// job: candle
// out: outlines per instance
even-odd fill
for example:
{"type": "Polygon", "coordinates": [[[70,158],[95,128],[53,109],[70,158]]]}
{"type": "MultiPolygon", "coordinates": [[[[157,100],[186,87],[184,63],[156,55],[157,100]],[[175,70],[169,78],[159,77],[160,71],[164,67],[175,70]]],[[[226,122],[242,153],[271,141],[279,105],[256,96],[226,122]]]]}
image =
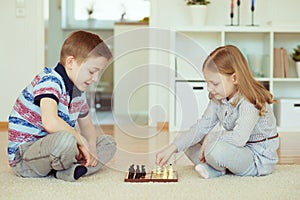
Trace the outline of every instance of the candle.
{"type": "Polygon", "coordinates": [[[254,0],[252,0],[251,6],[251,10],[253,13],[254,9],[254,0]]]}
{"type": "Polygon", "coordinates": [[[234,5],[234,0],[231,0],[231,13],[233,13],[234,5]]]}
{"type": "Polygon", "coordinates": [[[237,5],[240,6],[240,0],[237,0],[237,5]]]}

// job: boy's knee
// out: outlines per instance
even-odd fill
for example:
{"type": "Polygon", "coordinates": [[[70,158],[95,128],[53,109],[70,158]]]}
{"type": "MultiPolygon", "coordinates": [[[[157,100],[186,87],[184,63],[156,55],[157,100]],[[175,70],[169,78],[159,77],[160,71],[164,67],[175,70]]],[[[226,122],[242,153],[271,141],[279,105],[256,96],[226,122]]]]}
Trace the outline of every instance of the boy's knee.
{"type": "Polygon", "coordinates": [[[100,146],[104,148],[105,147],[109,147],[111,148],[116,147],[116,143],[113,137],[108,135],[104,135],[97,137],[97,147],[99,146],[100,148],[100,146]]]}
{"type": "Polygon", "coordinates": [[[52,144],[52,151],[50,152],[51,164],[52,168],[56,170],[63,170],[69,168],[75,161],[76,163],[76,156],[79,152],[77,146],[77,142],[74,136],[71,134],[67,132],[60,132],[54,134],[51,142],[52,144]]]}
{"type": "Polygon", "coordinates": [[[55,133],[55,135],[52,142],[53,142],[52,147],[53,147],[52,152],[53,155],[58,156],[63,154],[72,156],[76,156],[78,154],[77,143],[75,136],[70,133],[66,132],[57,132],[59,133],[55,133]]]}
{"type": "Polygon", "coordinates": [[[108,135],[102,135],[104,136],[99,136],[97,139],[97,151],[99,160],[103,163],[105,163],[109,161],[114,155],[116,151],[116,143],[113,137],[108,135]]]}

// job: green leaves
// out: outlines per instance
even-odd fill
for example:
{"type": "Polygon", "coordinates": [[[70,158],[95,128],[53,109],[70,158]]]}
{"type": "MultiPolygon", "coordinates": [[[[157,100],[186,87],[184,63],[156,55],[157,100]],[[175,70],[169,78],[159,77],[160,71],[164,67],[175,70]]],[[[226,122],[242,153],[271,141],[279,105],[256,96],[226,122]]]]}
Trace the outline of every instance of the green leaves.
{"type": "Polygon", "coordinates": [[[204,0],[185,0],[187,1],[187,5],[206,5],[210,4],[210,1],[204,0]]]}
{"type": "Polygon", "coordinates": [[[300,61],[300,45],[297,45],[297,47],[293,49],[293,53],[291,55],[292,59],[296,62],[300,61]]]}

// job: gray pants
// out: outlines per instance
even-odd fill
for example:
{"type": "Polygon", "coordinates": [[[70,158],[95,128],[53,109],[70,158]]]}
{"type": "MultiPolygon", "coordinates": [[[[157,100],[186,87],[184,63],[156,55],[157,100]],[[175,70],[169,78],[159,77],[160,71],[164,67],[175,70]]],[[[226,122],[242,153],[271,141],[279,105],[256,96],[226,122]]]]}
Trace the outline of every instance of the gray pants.
{"type": "MultiPolygon", "coordinates": [[[[235,146],[223,141],[218,141],[214,146],[212,150],[211,148],[207,154],[204,150],[205,157],[207,164],[217,171],[229,170],[231,173],[242,176],[256,176],[258,172],[256,167],[254,161],[253,153],[246,147],[239,147],[235,146]]],[[[196,165],[201,163],[200,160],[200,154],[201,142],[188,148],[185,153],[188,158],[196,165]]]]}
{"type": "MultiPolygon", "coordinates": [[[[34,142],[31,142],[20,145],[16,155],[15,159],[17,163],[13,169],[18,176],[27,177],[43,177],[48,175],[51,170],[57,170],[56,176],[61,179],[69,181],[74,181],[73,173],[74,174],[75,167],[79,165],[76,159],[76,155],[78,155],[79,151],[77,147],[77,143],[75,138],[72,134],[65,132],[60,132],[56,133],[50,134],[39,140],[34,142]]],[[[94,167],[88,167],[87,175],[93,174],[99,170],[106,163],[112,158],[116,151],[116,144],[113,138],[107,135],[97,137],[96,145],[98,158],[98,164],[94,167]]]]}

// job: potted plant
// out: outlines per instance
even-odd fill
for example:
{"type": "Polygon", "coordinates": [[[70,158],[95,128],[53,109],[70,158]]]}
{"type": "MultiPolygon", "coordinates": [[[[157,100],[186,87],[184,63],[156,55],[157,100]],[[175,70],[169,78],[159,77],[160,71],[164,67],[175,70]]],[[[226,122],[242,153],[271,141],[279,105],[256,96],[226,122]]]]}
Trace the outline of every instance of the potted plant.
{"type": "Polygon", "coordinates": [[[186,0],[186,4],[189,5],[206,5],[210,4],[210,1],[204,0],[186,0]]]}
{"type": "Polygon", "coordinates": [[[201,26],[205,25],[206,20],[207,6],[209,3],[210,5],[210,1],[204,0],[185,0],[187,6],[188,4],[191,15],[192,19],[191,18],[193,26],[201,26]]]}
{"type": "Polygon", "coordinates": [[[300,77],[300,45],[297,45],[297,47],[293,49],[293,53],[291,55],[292,59],[296,62],[296,65],[298,77],[300,77]]]}

